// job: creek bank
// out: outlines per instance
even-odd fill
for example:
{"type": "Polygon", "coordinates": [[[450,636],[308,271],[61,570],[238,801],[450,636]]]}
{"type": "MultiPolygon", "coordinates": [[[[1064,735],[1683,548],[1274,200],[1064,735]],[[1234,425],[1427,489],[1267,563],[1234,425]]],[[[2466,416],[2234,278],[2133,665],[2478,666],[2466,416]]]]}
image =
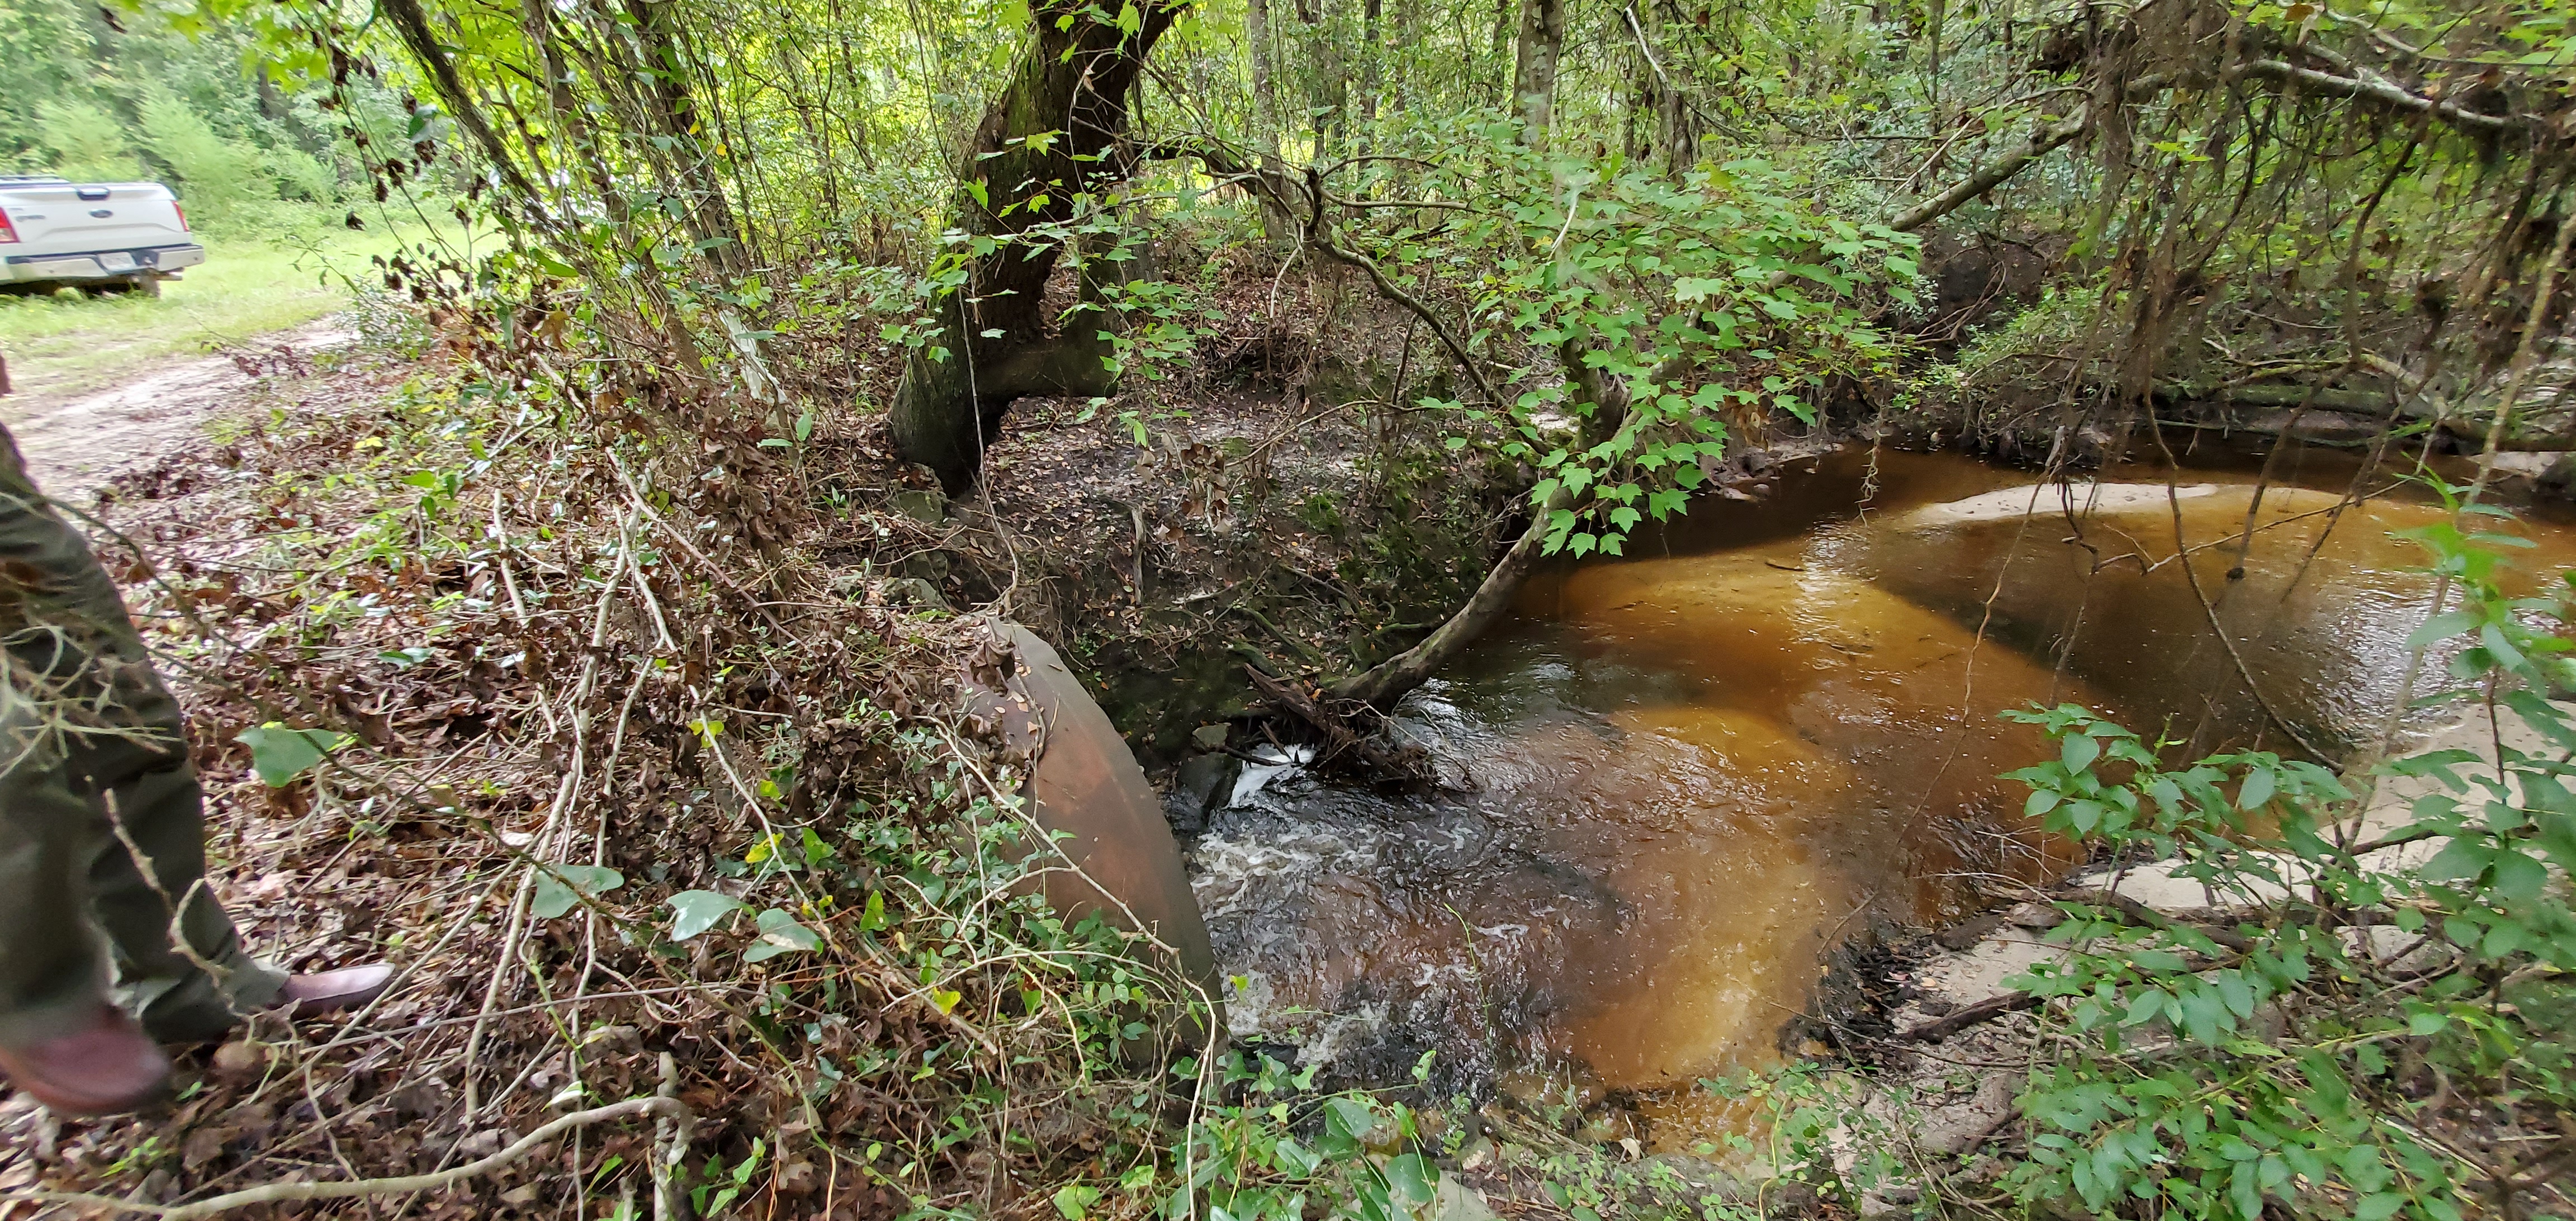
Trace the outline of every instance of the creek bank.
{"type": "MultiPolygon", "coordinates": [[[[1863,1216],[1903,1217],[1942,1180],[1974,1188],[1990,1177],[1989,1146],[2025,1145],[2030,1135],[2016,1104],[2028,1070],[2039,1063],[2044,1026],[2017,982],[2035,968],[2067,962],[2071,946],[2053,932],[2067,917],[2060,903],[2127,909],[2129,924],[2168,922],[2209,930],[2222,939],[2239,924],[2268,924],[2291,895],[2262,882],[2223,892],[2176,873],[2176,860],[2092,864],[2049,887],[2023,887],[1980,914],[1941,928],[1895,931],[1881,953],[1845,956],[1824,991],[1834,1001],[1805,1017],[1799,1027],[1833,1043],[1838,1075],[1865,1101],[1845,1135],[1844,1169],[1856,1163],[1863,1130],[1894,1135],[1909,1175],[1875,1189],[1860,1202],[1863,1216]]],[[[2498,722],[2483,708],[2413,739],[2407,752],[2460,751],[2469,772],[2493,771],[2501,752],[2560,753],[2557,745],[2513,716],[2498,722]]],[[[2416,820],[2414,803],[2442,786],[2429,777],[2386,776],[2345,829],[2351,842],[2364,845],[2395,839],[2416,820]]],[[[2420,937],[2383,923],[2343,929],[2352,950],[2393,971],[2430,972],[2448,961],[2420,937]]],[[[2399,877],[2422,867],[2438,849],[2438,839],[2391,843],[2356,857],[2366,875],[2399,877]]],[[[2257,1039],[2279,1035],[2281,1014],[2259,1009],[2249,1023],[2257,1039]]],[[[2293,885],[2302,874],[2297,861],[2284,855],[2275,865],[2293,885]]]]}

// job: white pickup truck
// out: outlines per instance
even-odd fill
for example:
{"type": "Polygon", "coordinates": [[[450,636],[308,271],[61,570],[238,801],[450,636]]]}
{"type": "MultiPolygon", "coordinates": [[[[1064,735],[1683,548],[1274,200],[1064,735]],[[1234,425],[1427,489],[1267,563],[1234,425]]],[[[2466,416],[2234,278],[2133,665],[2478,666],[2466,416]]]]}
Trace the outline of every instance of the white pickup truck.
{"type": "Polygon", "coordinates": [[[49,292],[68,286],[93,292],[134,290],[157,296],[160,281],[205,261],[205,249],[193,240],[182,208],[169,188],[157,183],[77,183],[55,176],[0,175],[0,291],[49,292]]]}

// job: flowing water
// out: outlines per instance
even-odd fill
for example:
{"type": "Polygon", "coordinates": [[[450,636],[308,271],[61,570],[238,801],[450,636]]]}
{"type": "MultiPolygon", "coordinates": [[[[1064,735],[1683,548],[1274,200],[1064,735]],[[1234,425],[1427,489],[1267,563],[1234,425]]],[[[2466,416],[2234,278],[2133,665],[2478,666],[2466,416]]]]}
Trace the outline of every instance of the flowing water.
{"type": "MultiPolygon", "coordinates": [[[[1569,566],[1532,580],[1512,620],[1403,705],[1399,719],[1458,783],[1447,793],[1407,797],[1336,785],[1291,766],[1250,775],[1190,852],[1195,888],[1234,992],[1230,1017],[1240,1038],[1297,1045],[1299,1058],[1359,1077],[1398,1078],[1429,1050],[1450,1084],[1543,1073],[1633,1092],[1661,1142],[1726,1123],[1691,1083],[1775,1058],[1782,1025],[1809,1004],[1829,949],[1879,920],[1934,924],[1980,908],[2016,881],[2054,881],[2074,858],[2020,818],[2022,790],[1997,775],[2046,756],[2041,736],[1996,714],[2032,703],[2081,702],[2192,743],[2340,753],[2380,731],[2432,593],[2419,550],[2389,533],[2445,519],[2431,506],[2382,500],[2337,512],[2347,471],[2316,470],[2313,486],[2269,488],[2237,577],[2253,479],[2248,470],[2110,471],[2100,485],[2035,485],[2032,475],[1953,456],[1839,453],[1780,476],[1759,504],[1703,499],[1674,530],[1631,545],[1638,558],[1569,566]]],[[[2576,564],[2576,532],[2534,525],[2525,569],[2551,574],[2576,564]]]]}

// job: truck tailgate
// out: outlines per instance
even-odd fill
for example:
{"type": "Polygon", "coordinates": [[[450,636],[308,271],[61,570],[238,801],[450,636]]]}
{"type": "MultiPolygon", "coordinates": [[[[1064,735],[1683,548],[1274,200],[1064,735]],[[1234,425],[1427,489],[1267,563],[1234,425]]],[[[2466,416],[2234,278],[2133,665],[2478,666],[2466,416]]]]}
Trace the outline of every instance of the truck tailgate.
{"type": "Polygon", "coordinates": [[[192,241],[166,190],[152,183],[83,185],[31,184],[0,188],[0,203],[20,240],[14,249],[0,246],[0,253],[74,253],[173,245],[192,241]]]}

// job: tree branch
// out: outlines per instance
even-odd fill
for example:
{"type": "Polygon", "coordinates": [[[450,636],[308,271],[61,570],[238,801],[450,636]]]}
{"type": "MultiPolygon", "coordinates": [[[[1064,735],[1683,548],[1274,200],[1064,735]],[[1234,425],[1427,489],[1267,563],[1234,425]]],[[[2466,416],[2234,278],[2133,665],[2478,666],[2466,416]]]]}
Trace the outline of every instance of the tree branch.
{"type": "Polygon", "coordinates": [[[2517,117],[2492,115],[2464,109],[2453,102],[2424,97],[2382,80],[2338,76],[2274,60],[2257,60],[2244,63],[2244,74],[2282,82],[2294,82],[2304,88],[2331,96],[2340,96],[2411,114],[2427,114],[2464,130],[2495,136],[2523,129],[2525,123],[2517,117]]]}
{"type": "Polygon", "coordinates": [[[540,194],[509,153],[457,73],[442,44],[437,39],[418,0],[385,0],[381,10],[391,19],[402,42],[427,71],[438,94],[484,154],[542,226],[549,223],[540,194]]]}
{"type": "Polygon", "coordinates": [[[1912,232],[1980,196],[2014,176],[2043,155],[2075,139],[2091,126],[2093,112],[2089,102],[2074,114],[2034,130],[2021,145],[1938,194],[1920,202],[1891,220],[1890,227],[1899,232],[1912,232]]]}
{"type": "Polygon", "coordinates": [[[689,1108],[674,1097],[663,1095],[629,1100],[560,1117],[532,1131],[517,1142],[487,1157],[439,1172],[399,1177],[329,1182],[287,1182],[262,1185],[184,1205],[166,1206],[85,1193],[29,1192],[5,1198],[50,1203],[67,1203],[157,1216],[164,1221],[191,1221],[251,1205],[438,1191],[509,1166],[568,1131],[594,1124],[657,1115],[673,1121],[676,1143],[685,1144],[695,1120],[689,1108]]]}

